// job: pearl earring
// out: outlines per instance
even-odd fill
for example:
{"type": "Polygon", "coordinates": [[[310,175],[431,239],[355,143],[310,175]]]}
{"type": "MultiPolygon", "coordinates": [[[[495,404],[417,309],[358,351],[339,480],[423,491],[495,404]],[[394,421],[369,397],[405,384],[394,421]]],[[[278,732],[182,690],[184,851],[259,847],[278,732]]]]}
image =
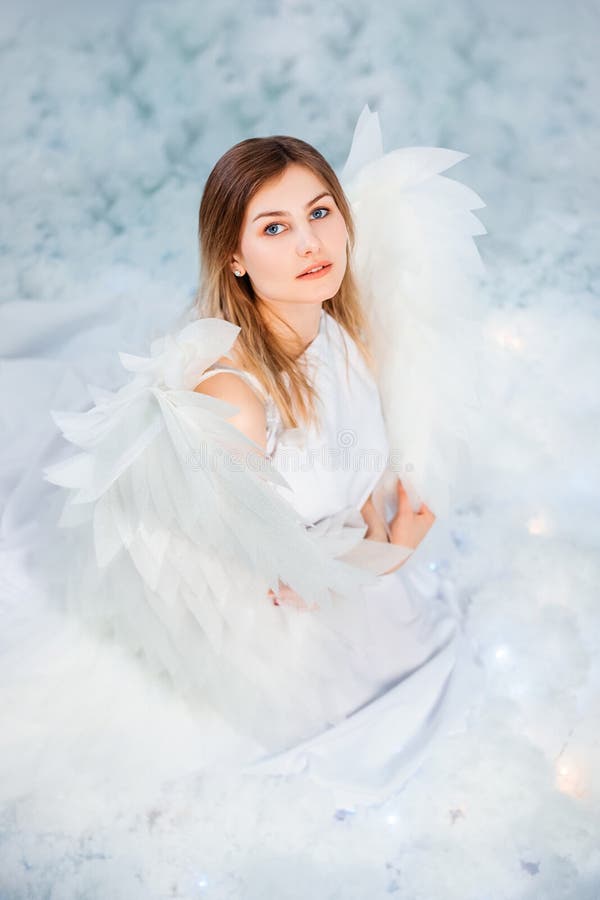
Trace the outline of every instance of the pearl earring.
{"type": "Polygon", "coordinates": [[[235,269],[234,274],[236,277],[240,277],[242,274],[242,272],[238,270],[236,270],[235,269]]]}

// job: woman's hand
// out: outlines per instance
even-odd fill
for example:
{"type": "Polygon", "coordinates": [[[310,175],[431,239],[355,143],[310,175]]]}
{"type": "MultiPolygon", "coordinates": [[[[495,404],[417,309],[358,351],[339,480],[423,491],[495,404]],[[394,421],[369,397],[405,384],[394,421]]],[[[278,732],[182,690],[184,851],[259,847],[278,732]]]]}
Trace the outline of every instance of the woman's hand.
{"type": "Polygon", "coordinates": [[[277,594],[269,589],[267,596],[272,600],[274,605],[288,605],[296,608],[300,611],[314,611],[319,608],[318,604],[314,603],[309,606],[298,593],[285,584],[279,581],[279,590],[277,594]]]}
{"type": "Polygon", "coordinates": [[[415,549],[425,536],[434,523],[436,517],[426,504],[422,503],[418,512],[414,512],[411,505],[407,494],[399,478],[397,484],[397,493],[398,507],[395,515],[389,524],[390,542],[415,549]]]}

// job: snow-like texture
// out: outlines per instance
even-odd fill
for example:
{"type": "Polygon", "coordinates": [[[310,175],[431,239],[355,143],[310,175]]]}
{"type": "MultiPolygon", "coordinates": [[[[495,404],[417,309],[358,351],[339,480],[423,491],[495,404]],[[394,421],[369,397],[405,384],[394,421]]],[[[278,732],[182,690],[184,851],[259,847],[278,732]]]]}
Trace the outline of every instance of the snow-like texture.
{"type": "Polygon", "coordinates": [[[600,696],[598,337],[598,70],[595,62],[600,20],[595,2],[384,2],[182,2],[41,6],[28,2],[2,9],[2,306],[2,629],[0,641],[1,759],[0,895],[2,899],[119,900],[166,898],[369,900],[393,894],[412,900],[596,899],[600,894],[599,766],[600,696]],[[454,512],[455,553],[434,561],[470,600],[468,624],[487,671],[487,697],[483,712],[466,733],[444,739],[405,789],[381,806],[340,810],[333,795],[300,778],[284,781],[234,775],[183,704],[114,644],[103,645],[47,609],[31,553],[38,531],[56,512],[56,493],[39,475],[40,466],[62,452],[48,410],[89,406],[85,382],[114,389],[121,373],[115,349],[138,354],[188,306],[197,285],[196,215],[203,182],[214,160],[231,144],[253,134],[290,133],[314,142],[337,167],[343,163],[354,123],[365,102],[379,112],[387,149],[410,145],[447,147],[470,154],[455,173],[486,199],[480,215],[489,233],[479,244],[489,273],[481,301],[486,305],[485,428],[475,451],[481,472],[475,502],[454,512]],[[222,774],[203,775],[210,759],[223,762],[222,774]]]}

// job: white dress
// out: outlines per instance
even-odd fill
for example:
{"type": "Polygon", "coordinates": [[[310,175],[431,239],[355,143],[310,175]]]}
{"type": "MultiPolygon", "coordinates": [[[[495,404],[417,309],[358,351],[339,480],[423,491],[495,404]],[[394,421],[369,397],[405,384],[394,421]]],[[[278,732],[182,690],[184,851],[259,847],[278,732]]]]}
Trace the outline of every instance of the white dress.
{"type": "MultiPolygon", "coordinates": [[[[281,775],[305,771],[313,778],[334,788],[341,804],[376,801],[403,784],[420,765],[434,734],[465,729],[468,713],[480,700],[481,673],[462,628],[461,615],[451,591],[422,552],[428,537],[396,572],[378,576],[378,584],[363,589],[361,602],[291,614],[293,626],[303,632],[299,664],[310,671],[312,654],[323,653],[320,630],[327,628],[330,671],[330,727],[305,736],[311,720],[299,717],[295,740],[281,752],[261,757],[246,771],[281,775]]],[[[322,309],[318,335],[304,353],[325,412],[319,428],[284,429],[276,407],[251,373],[216,364],[207,370],[201,381],[218,371],[236,371],[254,387],[267,406],[267,454],[291,487],[277,486],[300,514],[306,527],[320,529],[329,534],[345,522],[355,522],[360,509],[373,490],[388,486],[383,498],[388,519],[394,507],[389,490],[388,444],[377,386],[353,341],[332,317],[322,309]],[[346,374],[344,343],[349,351],[348,378],[346,374]]],[[[324,659],[314,660],[314,668],[322,671],[324,659]]]]}

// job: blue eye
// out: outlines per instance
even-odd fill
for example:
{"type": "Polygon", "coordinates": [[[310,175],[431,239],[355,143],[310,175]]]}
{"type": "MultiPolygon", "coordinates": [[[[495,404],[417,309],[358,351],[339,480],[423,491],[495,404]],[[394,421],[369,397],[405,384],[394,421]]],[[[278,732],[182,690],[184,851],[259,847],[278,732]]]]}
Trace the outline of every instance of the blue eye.
{"type": "MultiPolygon", "coordinates": [[[[269,229],[273,228],[282,227],[280,223],[271,223],[270,225],[265,227],[264,232],[266,234],[273,235],[277,235],[281,233],[280,231],[270,231],[269,229]]],[[[329,215],[330,210],[326,207],[321,207],[312,211],[311,216],[315,213],[325,213],[325,216],[320,215],[316,218],[321,219],[329,215]]]]}
{"type": "Polygon", "coordinates": [[[271,228],[278,227],[280,223],[272,223],[264,229],[265,233],[268,234],[278,234],[281,232],[272,232],[268,230],[271,228]]]}

